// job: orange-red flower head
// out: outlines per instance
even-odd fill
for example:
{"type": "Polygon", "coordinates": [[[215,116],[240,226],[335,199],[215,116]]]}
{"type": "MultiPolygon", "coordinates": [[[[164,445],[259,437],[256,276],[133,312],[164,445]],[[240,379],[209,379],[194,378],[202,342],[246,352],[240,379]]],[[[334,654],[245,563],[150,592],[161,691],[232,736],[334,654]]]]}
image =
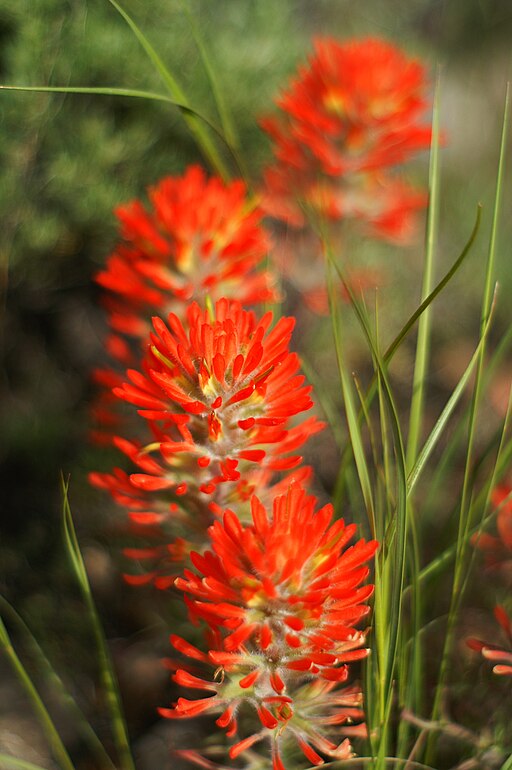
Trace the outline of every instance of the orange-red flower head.
{"type": "Polygon", "coordinates": [[[467,643],[470,648],[481,653],[484,658],[494,663],[493,672],[499,675],[512,676],[512,621],[503,606],[497,605],[494,610],[495,617],[501,629],[503,635],[506,639],[508,649],[494,643],[483,641],[473,638],[467,640],[467,643]]]}
{"type": "Polygon", "coordinates": [[[192,616],[204,618],[213,628],[224,628],[228,633],[225,640],[226,650],[236,650],[249,644],[280,667],[294,671],[308,671],[330,680],[342,680],[345,676],[342,663],[365,656],[366,651],[360,649],[365,637],[353,627],[368,613],[367,601],[374,587],[362,584],[370,572],[366,563],[374,554],[378,543],[361,540],[345,549],[357,530],[354,524],[346,526],[342,519],[331,524],[333,506],[327,505],[314,513],[316,500],[295,484],[283,495],[275,498],[271,517],[255,495],[252,499],[252,525],[243,525],[233,511],[226,511],[222,522],[216,521],[209,530],[213,550],[202,555],[192,552],[191,559],[199,574],[187,570],[184,577],[177,580],[176,585],[192,597],[188,601],[192,616]]]}
{"type": "Polygon", "coordinates": [[[393,45],[378,39],[353,40],[342,43],[330,38],[317,39],[309,64],[300,68],[297,75],[277,102],[281,112],[277,117],[267,118],[261,123],[272,139],[275,160],[265,174],[264,206],[272,215],[302,226],[304,206],[332,219],[356,218],[365,221],[377,236],[395,239],[407,235],[410,229],[410,213],[426,203],[425,198],[390,173],[390,169],[410,158],[414,153],[429,146],[431,130],[419,121],[425,108],[425,73],[420,63],[409,58],[393,45]]]}
{"type": "Polygon", "coordinates": [[[265,738],[271,740],[273,767],[282,770],[283,747],[294,742],[311,764],[322,764],[324,755],[343,760],[351,756],[351,745],[345,736],[362,729],[344,726],[363,718],[361,693],[357,687],[346,687],[348,662],[366,657],[364,633],[353,628],[368,613],[366,602],[374,587],[362,584],[369,572],[366,563],[373,555],[378,544],[361,540],[347,548],[356,528],[341,521],[332,523],[331,505],[314,512],[315,502],[299,485],[291,485],[285,495],[276,496],[271,517],[257,498],[252,498],[253,524],[243,525],[231,510],[210,528],[212,551],[190,556],[199,574],[187,569],[175,585],[189,594],[188,605],[192,619],[204,618],[210,627],[210,650],[205,654],[175,634],[171,638],[174,647],[191,659],[218,667],[214,681],[203,679],[185,668],[177,670],[173,678],[181,685],[210,693],[195,700],[179,698],[173,708],[160,710],[168,718],[185,718],[208,711],[220,713],[217,723],[232,738],[238,731],[237,713],[243,703],[256,710],[259,723],[256,731],[239,739],[230,749],[231,759],[265,738]]]}
{"type": "Polygon", "coordinates": [[[150,207],[146,209],[139,200],[118,208],[116,213],[121,223],[121,233],[124,240],[107,260],[106,268],[98,273],[96,281],[112,294],[106,302],[112,328],[123,334],[139,336],[146,334],[150,317],[158,312],[165,315],[171,310],[183,317],[186,304],[194,300],[203,302],[207,295],[214,301],[223,296],[237,297],[242,303],[249,305],[275,299],[276,295],[268,272],[258,270],[269,249],[269,239],[261,225],[262,212],[248,202],[244,183],[240,181],[225,183],[216,177],[208,178],[199,166],[190,166],[182,177],[167,177],[149,191],[150,207]]]}
{"type": "Polygon", "coordinates": [[[220,483],[240,480],[240,463],[257,463],[268,470],[281,471],[295,467],[302,458],[292,454],[313,433],[323,427],[314,417],[292,428],[290,418],[311,408],[310,386],[304,385],[304,376],[298,374],[299,358],[288,350],[294,322],[292,318],[283,318],[270,330],[272,315],[268,312],[259,322],[254,314],[243,309],[240,303],[223,299],[217,302],[213,314],[194,303],[188,308],[185,327],[175,314],[170,314],[168,327],[159,317],[154,319],[155,333],[151,335],[151,347],[144,374],[133,369],[128,372],[129,382],[113,391],[121,398],[140,407],[139,413],[159,427],[158,451],[160,456],[150,473],[136,474],[130,480],[141,489],[174,488],[184,495],[189,486],[211,496],[220,483]]]}

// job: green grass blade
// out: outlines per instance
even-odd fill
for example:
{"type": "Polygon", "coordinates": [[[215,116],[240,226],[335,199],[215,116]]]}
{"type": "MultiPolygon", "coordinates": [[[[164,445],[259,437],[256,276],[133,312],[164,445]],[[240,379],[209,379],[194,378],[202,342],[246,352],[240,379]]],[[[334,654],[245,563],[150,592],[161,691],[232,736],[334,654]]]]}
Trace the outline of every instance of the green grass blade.
{"type": "MultiPolygon", "coordinates": [[[[388,740],[388,733],[393,697],[393,685],[398,657],[402,626],[402,597],[405,579],[407,532],[407,491],[405,451],[396,407],[388,379],[385,365],[372,334],[366,311],[357,300],[352,289],[331,254],[327,253],[329,266],[336,271],[350,299],[351,305],[359,322],[372,355],[378,378],[378,391],[387,407],[389,423],[393,439],[396,480],[396,506],[392,520],[388,526],[388,533],[376,557],[376,585],[379,573],[383,582],[379,589],[382,594],[380,602],[375,597],[375,623],[378,642],[378,656],[380,660],[380,734],[378,754],[378,767],[383,767],[388,740]]],[[[334,292],[331,279],[330,284],[330,297],[334,300],[334,292]]],[[[354,414],[353,420],[358,429],[359,423],[358,416],[354,414]]],[[[342,371],[342,377],[348,376],[342,371]]]]}
{"type": "Polygon", "coordinates": [[[14,770],[47,770],[47,769],[28,761],[19,759],[3,753],[0,753],[0,759],[1,767],[5,768],[5,770],[9,770],[11,768],[14,770]]]}
{"type": "MultiPolygon", "coordinates": [[[[425,299],[411,316],[384,352],[382,358],[384,363],[389,364],[395,353],[414,326],[418,319],[456,274],[469,254],[479,232],[481,221],[481,206],[478,205],[476,219],[470,237],[461,253],[452,266],[430,294],[425,299]]],[[[341,485],[345,469],[351,458],[351,445],[348,444],[342,457],[336,488],[341,485]]],[[[368,410],[376,393],[377,378],[375,375],[366,394],[366,403],[368,410]]],[[[359,421],[363,416],[363,411],[359,411],[359,421]]]]}
{"type": "Polygon", "coordinates": [[[482,206],[478,205],[475,222],[470,236],[461,253],[452,266],[431,292],[417,308],[383,354],[383,358],[384,362],[389,363],[394,354],[417,321],[434,300],[441,292],[457,272],[470,252],[475,241],[480,228],[482,206]]]}
{"type": "Polygon", "coordinates": [[[76,702],[65,686],[63,682],[24,620],[5,598],[0,595],[0,607],[13,624],[17,626],[27,642],[31,653],[36,663],[40,673],[45,679],[50,691],[57,694],[63,705],[76,719],[81,734],[98,761],[100,768],[108,767],[115,770],[115,766],[101,742],[76,702]]]}
{"type": "Polygon", "coordinates": [[[480,358],[481,352],[487,338],[491,324],[491,316],[489,316],[484,332],[474,353],[466,369],[452,393],[449,399],[424,445],[417,459],[408,476],[407,482],[408,496],[412,493],[424,467],[441,436],[470,379],[475,368],[480,358]]]}
{"type": "Polygon", "coordinates": [[[60,86],[24,86],[0,85],[0,91],[48,93],[74,94],[77,95],[84,94],[95,95],[116,96],[143,99],[164,102],[174,106],[183,112],[188,114],[201,121],[206,125],[226,144],[225,136],[221,129],[212,121],[202,113],[187,105],[167,95],[149,91],[133,89],[128,89],[108,86],[98,87],[60,86]]]}
{"type": "Polygon", "coordinates": [[[193,14],[187,2],[180,0],[180,4],[188,20],[193,37],[201,58],[209,82],[226,140],[241,172],[243,176],[247,181],[248,177],[245,167],[245,163],[242,156],[239,151],[239,140],[236,128],[226,101],[215,69],[204,42],[193,14]]]}
{"type": "MultiPolygon", "coordinates": [[[[472,523],[471,488],[470,484],[473,459],[477,420],[481,398],[486,346],[484,337],[478,360],[468,430],[468,440],[466,460],[462,491],[453,583],[447,629],[443,649],[432,713],[432,721],[436,721],[439,717],[443,693],[448,673],[449,656],[452,648],[456,617],[462,598],[462,586],[465,581],[466,553],[468,542],[468,535],[472,523]]],[[[492,225],[486,269],[481,316],[481,330],[485,327],[492,308],[492,287],[494,272],[498,227],[502,200],[506,150],[509,120],[509,86],[507,85],[504,110],[492,225]]],[[[433,754],[435,743],[435,736],[430,736],[425,759],[429,762],[433,754]]]]}
{"type": "Polygon", "coordinates": [[[215,145],[206,131],[191,109],[185,94],[178,82],[166,66],[153,46],[126,10],[115,0],[108,0],[129,26],[138,41],[162,79],[174,99],[184,107],[184,118],[191,132],[215,171],[225,180],[229,179],[230,175],[215,145]]]}
{"type": "MultiPolygon", "coordinates": [[[[431,324],[430,305],[427,306],[419,319],[415,362],[413,377],[412,393],[406,454],[407,469],[410,470],[416,459],[421,432],[425,393],[425,381],[430,344],[431,324]]],[[[433,105],[432,132],[429,175],[429,203],[427,215],[427,225],[424,269],[421,296],[422,303],[431,294],[433,279],[435,243],[436,245],[439,214],[439,101],[440,80],[438,74],[433,105]]]]}
{"type": "Polygon", "coordinates": [[[63,770],[75,770],[74,766],[55,725],[35,686],[13,647],[6,628],[2,620],[0,618],[0,646],[21,683],[32,705],[48,741],[53,755],[63,770]]]}
{"type": "Polygon", "coordinates": [[[113,735],[116,747],[123,770],[135,770],[133,759],[131,752],[117,681],[101,623],[95,606],[75,531],[68,496],[68,484],[62,478],[63,510],[63,528],[65,544],[86,605],[88,616],[98,652],[101,679],[112,724],[113,735]]]}
{"type": "Polygon", "coordinates": [[[369,470],[366,460],[360,422],[358,418],[358,410],[356,409],[352,383],[346,369],[344,354],[344,349],[341,336],[338,310],[331,272],[328,265],[328,271],[327,281],[335,348],[348,428],[356,467],[370,527],[373,537],[376,531],[375,509],[369,470]]]}

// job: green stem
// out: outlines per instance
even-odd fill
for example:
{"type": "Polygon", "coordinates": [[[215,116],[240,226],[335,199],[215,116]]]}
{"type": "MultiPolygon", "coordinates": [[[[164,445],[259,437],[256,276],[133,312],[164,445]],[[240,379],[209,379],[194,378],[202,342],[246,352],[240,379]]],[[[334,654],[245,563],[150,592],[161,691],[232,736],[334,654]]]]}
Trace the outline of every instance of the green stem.
{"type": "Polygon", "coordinates": [[[55,726],[39,694],[26,670],[13,647],[6,628],[0,619],[0,642],[5,653],[13,669],[20,681],[32,704],[44,731],[48,739],[52,752],[63,770],[75,770],[74,766],[55,726]]]}

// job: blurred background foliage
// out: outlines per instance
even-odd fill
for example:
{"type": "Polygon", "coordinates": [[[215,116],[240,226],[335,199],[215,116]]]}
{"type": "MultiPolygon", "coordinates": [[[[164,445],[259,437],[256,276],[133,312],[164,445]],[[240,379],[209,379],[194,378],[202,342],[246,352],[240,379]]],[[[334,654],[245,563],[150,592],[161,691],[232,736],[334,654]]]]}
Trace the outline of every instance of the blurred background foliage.
{"type": "MultiPolygon", "coordinates": [[[[110,96],[2,92],[0,98],[0,294],[1,308],[0,450],[3,521],[0,551],[2,592],[27,610],[57,649],[73,658],[73,646],[64,630],[81,615],[79,603],[62,614],[58,596],[66,594],[70,577],[61,561],[59,471],[73,474],[73,508],[93,529],[100,517],[98,497],[87,488],[86,472],[101,462],[86,442],[87,408],[91,393],[89,372],[102,361],[103,322],[92,278],[117,240],[113,207],[143,194],[146,187],[167,174],[182,173],[188,163],[197,162],[198,152],[178,110],[164,103],[110,96]],[[53,598],[44,591],[43,575],[57,588],[53,598]]],[[[270,150],[255,118],[272,110],[272,100],[310,48],[312,36],[383,36],[424,59],[434,78],[436,64],[442,64],[441,122],[447,138],[443,154],[439,275],[455,260],[471,230],[478,201],[484,201],[484,222],[471,263],[456,279],[447,299],[438,304],[440,353],[434,352],[435,388],[450,387],[465,365],[460,363],[478,330],[477,292],[480,288],[494,186],[505,83],[511,73],[512,7],[509,0],[365,0],[364,4],[346,0],[193,0],[189,5],[213,61],[240,136],[242,153],[254,180],[270,150]]],[[[160,79],[124,20],[106,0],[0,0],[0,83],[5,85],[112,86],[165,92],[160,79]]],[[[193,107],[218,122],[206,75],[183,7],[187,0],[125,0],[124,4],[183,87],[193,107]]],[[[385,285],[394,289],[382,315],[395,331],[416,304],[420,287],[422,235],[409,249],[362,243],[356,259],[385,266],[385,285]]],[[[87,554],[110,609],[106,628],[120,635],[139,629],[148,619],[132,597],[123,600],[120,577],[111,575],[105,548],[95,539],[87,554]]],[[[510,218],[505,215],[498,252],[508,256],[511,231],[510,218]]],[[[503,258],[500,275],[504,297],[512,290],[512,272],[503,258]]],[[[427,158],[421,159],[411,170],[418,184],[427,184],[427,158]]],[[[400,360],[405,382],[413,352],[412,347],[400,360]]],[[[305,345],[318,332],[305,319],[305,345]]],[[[506,185],[505,204],[510,208],[510,183],[506,185]]],[[[499,340],[500,317],[494,335],[499,340]]]]}

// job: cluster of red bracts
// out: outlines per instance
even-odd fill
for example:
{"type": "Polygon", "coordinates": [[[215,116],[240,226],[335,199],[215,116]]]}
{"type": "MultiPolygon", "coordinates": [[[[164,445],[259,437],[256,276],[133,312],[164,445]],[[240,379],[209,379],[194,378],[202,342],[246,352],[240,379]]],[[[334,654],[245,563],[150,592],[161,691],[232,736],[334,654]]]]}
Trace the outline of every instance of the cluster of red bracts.
{"type": "MultiPolygon", "coordinates": [[[[118,209],[122,239],[96,279],[103,289],[110,330],[105,346],[114,363],[95,374],[101,391],[93,410],[98,423],[95,439],[115,444],[129,468],[91,474],[92,483],[108,492],[128,513],[133,529],[147,541],[142,547],[126,549],[126,555],[149,568],[128,578],[131,583],[153,583],[161,590],[174,586],[184,593],[191,621],[207,628],[205,651],[173,634],[170,642],[190,663],[172,664],[176,684],[208,694],[198,699],[179,698],[174,706],[160,711],[167,718],[186,718],[209,712],[233,742],[229,751],[231,759],[269,738],[274,770],[299,750],[311,764],[321,764],[326,756],[343,759],[352,755],[350,736],[364,733],[361,691],[347,682],[350,663],[366,656],[364,623],[373,586],[365,584],[377,542],[360,540],[352,545],[356,527],[334,519],[331,505],[315,510],[316,500],[306,492],[312,470],[302,465],[301,449],[308,438],[324,427],[315,416],[304,417],[313,404],[297,355],[289,350],[294,318],[274,319],[245,308],[279,300],[274,278],[262,263],[274,246],[261,224],[264,213],[302,227],[305,214],[332,220],[362,219],[374,236],[398,239],[410,232],[411,215],[425,199],[389,170],[429,144],[430,130],[418,123],[425,105],[423,68],[386,42],[371,40],[341,44],[327,40],[317,42],[314,55],[278,103],[282,114],[263,123],[274,144],[274,164],[263,173],[259,207],[240,181],[226,183],[194,167],[149,189],[149,207],[137,201],[118,209]]],[[[181,754],[207,768],[214,765],[191,749],[181,754]]]]}
{"type": "Polygon", "coordinates": [[[331,524],[333,512],[330,504],[315,512],[315,499],[293,484],[285,495],[276,497],[270,513],[255,495],[251,501],[252,523],[244,525],[230,509],[210,529],[211,548],[202,555],[192,552],[191,559],[196,572],[186,569],[174,585],[186,593],[190,619],[207,621],[213,643],[207,655],[174,634],[170,642],[185,656],[223,671],[220,680],[202,679],[184,668],[176,670],[174,680],[187,688],[203,690],[213,694],[196,700],[180,698],[173,709],[160,710],[168,718],[184,718],[204,712],[221,713],[216,722],[232,737],[237,733],[237,713],[251,706],[259,720],[259,729],[231,746],[231,757],[264,738],[270,739],[275,768],[282,768],[282,755],[289,755],[297,745],[312,764],[321,764],[323,755],[342,759],[352,755],[348,738],[332,743],[332,733],[339,738],[365,729],[351,724],[362,720],[361,693],[357,687],[343,687],[349,672],[348,663],[366,657],[365,634],[354,627],[368,614],[373,585],[362,585],[370,573],[366,562],[372,558],[378,543],[361,540],[347,548],[356,528],[339,520],[331,524]]]}
{"type": "MultiPolygon", "coordinates": [[[[492,502],[497,510],[496,527],[498,536],[493,536],[483,532],[474,537],[473,543],[484,552],[486,568],[496,573],[504,581],[507,600],[510,595],[510,585],[512,578],[512,486],[508,484],[502,484],[494,489],[492,495],[492,502]]],[[[493,662],[493,672],[499,675],[512,676],[512,618],[503,605],[498,604],[494,608],[494,617],[498,624],[496,629],[504,641],[498,644],[474,638],[468,639],[466,643],[472,649],[480,653],[484,659],[493,662]]]]}

